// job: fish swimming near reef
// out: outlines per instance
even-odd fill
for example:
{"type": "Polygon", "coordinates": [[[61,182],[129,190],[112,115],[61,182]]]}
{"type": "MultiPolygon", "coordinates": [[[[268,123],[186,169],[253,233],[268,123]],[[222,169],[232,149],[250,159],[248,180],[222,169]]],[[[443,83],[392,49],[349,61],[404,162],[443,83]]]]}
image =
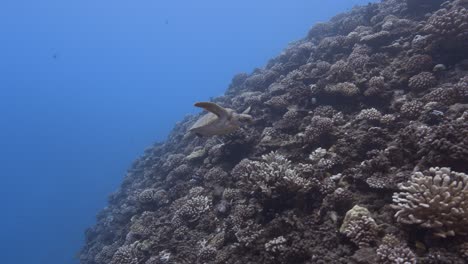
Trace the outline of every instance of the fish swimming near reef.
{"type": "Polygon", "coordinates": [[[202,108],[209,112],[198,119],[189,129],[190,132],[192,132],[198,136],[206,136],[225,135],[234,131],[238,129],[242,124],[247,123],[251,123],[253,120],[252,116],[248,114],[250,110],[250,107],[246,109],[243,113],[236,113],[233,109],[227,108],[222,107],[215,103],[211,102],[198,102],[194,104],[194,106],[202,108]]]}

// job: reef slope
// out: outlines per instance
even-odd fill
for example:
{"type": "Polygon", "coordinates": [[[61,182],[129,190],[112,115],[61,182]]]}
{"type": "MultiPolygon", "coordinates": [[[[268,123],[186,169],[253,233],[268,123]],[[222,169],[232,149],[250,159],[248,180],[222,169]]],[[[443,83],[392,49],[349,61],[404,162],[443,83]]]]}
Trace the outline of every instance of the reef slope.
{"type": "Polygon", "coordinates": [[[225,95],[212,101],[240,112],[249,107],[255,123],[221,138],[223,143],[214,138],[203,139],[185,136],[187,130],[199,116],[190,116],[176,125],[166,142],[149,147],[129,170],[120,188],[109,197],[109,205],[98,214],[96,225],[86,231],[86,242],[80,253],[81,264],[246,263],[465,263],[468,259],[468,83],[468,1],[388,0],[356,8],[325,23],[316,24],[305,38],[292,44],[263,68],[248,74],[235,75],[225,95]]]}

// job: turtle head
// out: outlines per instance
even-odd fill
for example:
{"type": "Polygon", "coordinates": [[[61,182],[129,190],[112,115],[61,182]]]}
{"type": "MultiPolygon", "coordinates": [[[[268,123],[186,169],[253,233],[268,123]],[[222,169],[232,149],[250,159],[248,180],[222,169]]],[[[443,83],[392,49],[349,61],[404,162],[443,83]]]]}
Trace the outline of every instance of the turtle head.
{"type": "Polygon", "coordinates": [[[249,123],[249,124],[253,123],[253,119],[251,115],[245,114],[238,114],[237,117],[238,121],[242,124],[249,123]]]}

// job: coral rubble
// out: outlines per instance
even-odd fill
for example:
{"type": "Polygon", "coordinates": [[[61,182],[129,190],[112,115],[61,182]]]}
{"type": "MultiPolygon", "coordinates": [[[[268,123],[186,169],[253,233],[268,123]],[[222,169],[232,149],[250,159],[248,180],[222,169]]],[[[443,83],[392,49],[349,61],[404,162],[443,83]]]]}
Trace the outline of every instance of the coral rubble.
{"type": "Polygon", "coordinates": [[[264,67],[249,74],[236,74],[224,96],[214,98],[213,102],[240,112],[250,107],[253,123],[220,138],[194,138],[185,134],[200,116],[189,116],[177,124],[166,141],[148,148],[128,171],[120,188],[109,197],[109,205],[98,214],[96,225],[86,230],[86,242],[79,255],[82,264],[241,263],[462,263],[468,259],[468,42],[468,2],[464,0],[384,0],[379,3],[358,7],[327,22],[314,25],[305,38],[292,44],[264,67]]]}

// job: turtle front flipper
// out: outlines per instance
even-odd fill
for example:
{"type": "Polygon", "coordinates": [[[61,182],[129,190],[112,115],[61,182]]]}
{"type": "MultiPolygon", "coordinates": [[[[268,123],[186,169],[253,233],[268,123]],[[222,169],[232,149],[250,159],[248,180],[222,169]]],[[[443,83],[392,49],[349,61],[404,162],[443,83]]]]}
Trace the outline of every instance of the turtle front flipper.
{"type": "Polygon", "coordinates": [[[228,113],[226,109],[220,106],[215,103],[209,102],[198,102],[194,104],[194,106],[204,108],[205,110],[210,112],[214,114],[220,118],[228,117],[229,114],[228,113]]]}

